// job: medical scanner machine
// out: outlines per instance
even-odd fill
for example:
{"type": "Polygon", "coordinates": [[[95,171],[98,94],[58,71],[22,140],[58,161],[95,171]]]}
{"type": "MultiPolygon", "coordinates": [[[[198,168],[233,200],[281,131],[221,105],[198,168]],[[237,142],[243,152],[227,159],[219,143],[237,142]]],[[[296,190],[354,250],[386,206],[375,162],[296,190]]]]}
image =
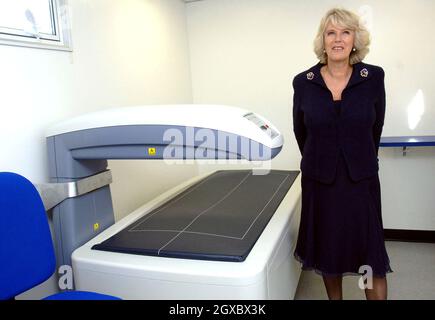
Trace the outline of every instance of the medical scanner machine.
{"type": "Polygon", "coordinates": [[[282,134],[270,123],[259,115],[240,108],[216,105],[161,105],[111,109],[75,118],[52,127],[47,134],[50,173],[52,183],[38,186],[47,210],[53,207],[53,219],[58,265],[73,265],[75,288],[109,294],[126,299],[289,299],[294,297],[300,274],[300,268],[293,256],[300,216],[301,191],[299,171],[270,170],[267,174],[250,170],[221,170],[196,177],[166,192],[115,223],[109,185],[112,179],[107,166],[107,159],[225,159],[270,160],[279,153],[283,144],[282,134]]]}

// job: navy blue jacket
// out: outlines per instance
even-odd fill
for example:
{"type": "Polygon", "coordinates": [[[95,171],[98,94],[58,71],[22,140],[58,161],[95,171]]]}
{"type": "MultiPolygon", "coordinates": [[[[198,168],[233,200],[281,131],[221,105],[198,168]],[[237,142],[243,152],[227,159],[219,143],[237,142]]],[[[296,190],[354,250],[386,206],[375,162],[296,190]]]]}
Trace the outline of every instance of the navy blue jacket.
{"type": "Polygon", "coordinates": [[[384,73],[383,68],[361,62],[353,65],[353,70],[349,81],[342,93],[341,111],[338,115],[334,109],[332,94],[325,84],[320,72],[322,65],[319,63],[308,70],[297,75],[293,81],[294,94],[293,101],[293,129],[302,157],[300,168],[303,175],[324,183],[330,183],[334,181],[339,153],[342,150],[352,181],[358,181],[372,176],[378,173],[378,151],[385,114],[385,98],[384,73]]]}

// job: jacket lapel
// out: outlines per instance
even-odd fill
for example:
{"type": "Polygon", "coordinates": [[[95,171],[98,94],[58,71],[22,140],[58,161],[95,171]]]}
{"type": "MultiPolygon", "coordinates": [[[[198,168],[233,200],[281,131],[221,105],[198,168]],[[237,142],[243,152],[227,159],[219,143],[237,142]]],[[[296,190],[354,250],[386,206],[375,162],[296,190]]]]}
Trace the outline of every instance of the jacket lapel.
{"type": "Polygon", "coordinates": [[[345,90],[350,88],[368,79],[372,76],[372,72],[369,72],[369,70],[365,64],[361,62],[360,62],[353,65],[353,71],[345,90]]]}
{"type": "Polygon", "coordinates": [[[329,90],[326,85],[321,75],[320,70],[323,65],[320,62],[308,70],[306,76],[306,80],[310,82],[323,87],[328,90],[329,90]]]}
{"type": "MultiPolygon", "coordinates": [[[[353,70],[351,76],[347,85],[345,89],[352,87],[370,78],[372,74],[364,63],[360,62],[353,65],[353,70]]],[[[317,85],[324,87],[325,89],[329,90],[326,85],[321,75],[320,70],[323,65],[320,62],[314,66],[307,71],[306,76],[306,80],[317,85]]]]}

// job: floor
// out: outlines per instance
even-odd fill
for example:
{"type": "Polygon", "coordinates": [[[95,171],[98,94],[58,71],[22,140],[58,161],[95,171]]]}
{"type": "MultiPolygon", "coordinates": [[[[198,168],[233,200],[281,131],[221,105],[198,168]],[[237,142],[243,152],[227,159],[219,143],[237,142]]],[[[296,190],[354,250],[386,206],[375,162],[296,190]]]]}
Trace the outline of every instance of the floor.
{"type": "MultiPolygon", "coordinates": [[[[388,300],[435,300],[435,243],[422,243],[408,242],[386,241],[386,247],[390,258],[391,268],[395,272],[387,274],[388,292],[388,300]]],[[[326,300],[327,296],[321,276],[312,271],[303,271],[301,276],[296,294],[295,299],[300,300],[326,300]]],[[[365,300],[364,291],[359,288],[358,284],[359,276],[347,276],[343,278],[343,298],[346,300],[365,300]]]]}

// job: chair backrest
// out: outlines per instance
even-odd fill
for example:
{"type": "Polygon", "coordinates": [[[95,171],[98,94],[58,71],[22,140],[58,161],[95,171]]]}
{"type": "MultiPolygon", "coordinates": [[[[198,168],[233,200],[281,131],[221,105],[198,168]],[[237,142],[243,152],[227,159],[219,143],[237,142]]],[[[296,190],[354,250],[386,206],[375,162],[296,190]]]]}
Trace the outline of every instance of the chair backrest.
{"type": "Polygon", "coordinates": [[[25,178],[15,173],[0,172],[0,299],[9,299],[45,281],[54,273],[56,265],[53,244],[46,214],[41,198],[32,183],[25,178]]]}

